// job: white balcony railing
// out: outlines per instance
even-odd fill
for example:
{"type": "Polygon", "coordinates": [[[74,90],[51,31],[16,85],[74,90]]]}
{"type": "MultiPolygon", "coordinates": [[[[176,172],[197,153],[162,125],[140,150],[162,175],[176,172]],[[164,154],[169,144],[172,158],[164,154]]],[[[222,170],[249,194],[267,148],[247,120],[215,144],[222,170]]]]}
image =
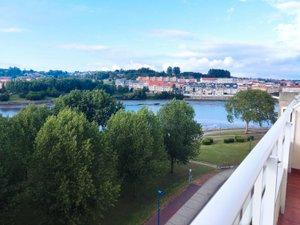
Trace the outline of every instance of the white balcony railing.
{"type": "Polygon", "coordinates": [[[195,218],[190,225],[228,225],[237,224],[244,225],[248,224],[257,225],[272,225],[276,224],[279,212],[283,213],[285,206],[286,189],[287,183],[287,174],[290,169],[290,152],[295,133],[295,116],[294,109],[300,105],[300,96],[298,96],[286,109],[277,121],[245,159],[202,210],[195,218]]]}

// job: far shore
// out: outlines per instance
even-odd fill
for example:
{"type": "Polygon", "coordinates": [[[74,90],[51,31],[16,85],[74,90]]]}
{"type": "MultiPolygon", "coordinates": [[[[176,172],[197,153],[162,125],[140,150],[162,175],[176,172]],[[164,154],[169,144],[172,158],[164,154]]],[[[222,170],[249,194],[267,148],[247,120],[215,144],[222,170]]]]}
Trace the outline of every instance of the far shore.
{"type": "MultiPolygon", "coordinates": [[[[53,104],[54,99],[48,99],[46,100],[35,100],[37,101],[28,100],[14,101],[0,102],[0,108],[6,109],[13,108],[22,108],[30,104],[41,105],[49,105],[53,104]]],[[[184,98],[184,100],[191,101],[225,101],[229,99],[227,95],[227,97],[216,96],[218,97],[213,97],[195,98],[184,98]]],[[[169,99],[137,99],[133,101],[153,100],[171,100],[169,99]]]]}
{"type": "Polygon", "coordinates": [[[49,100],[50,99],[46,100],[42,100],[32,101],[28,100],[18,101],[14,101],[0,102],[0,108],[8,108],[6,109],[13,108],[22,108],[30,104],[43,105],[49,105],[53,104],[53,99],[49,100]]]}

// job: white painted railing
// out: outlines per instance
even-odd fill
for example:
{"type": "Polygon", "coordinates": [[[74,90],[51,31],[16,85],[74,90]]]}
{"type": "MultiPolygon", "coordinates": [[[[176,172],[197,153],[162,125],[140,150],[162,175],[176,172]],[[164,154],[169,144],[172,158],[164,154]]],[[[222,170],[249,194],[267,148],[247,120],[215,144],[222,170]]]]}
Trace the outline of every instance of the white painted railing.
{"type": "Polygon", "coordinates": [[[287,181],[287,174],[290,169],[289,166],[291,145],[294,139],[294,134],[295,116],[294,109],[300,105],[300,96],[298,96],[286,109],[277,121],[245,159],[202,210],[195,218],[190,225],[244,225],[248,224],[257,225],[272,225],[276,224],[279,211],[284,212],[285,201],[287,181]]]}

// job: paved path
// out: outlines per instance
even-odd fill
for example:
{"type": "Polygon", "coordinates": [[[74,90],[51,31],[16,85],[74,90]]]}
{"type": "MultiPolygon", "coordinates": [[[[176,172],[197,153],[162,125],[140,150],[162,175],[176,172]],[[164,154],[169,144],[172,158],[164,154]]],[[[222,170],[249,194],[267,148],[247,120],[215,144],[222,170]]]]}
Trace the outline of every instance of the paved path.
{"type": "Polygon", "coordinates": [[[198,161],[190,160],[190,162],[201,165],[216,169],[218,169],[218,165],[213,164],[211,163],[200,161],[198,161]]]}
{"type": "MultiPolygon", "coordinates": [[[[199,189],[208,179],[214,175],[213,173],[212,173],[201,176],[199,179],[197,179],[191,184],[183,191],[177,196],[172,199],[165,205],[161,211],[160,216],[160,223],[161,225],[166,224],[167,221],[185,204],[199,189]]],[[[143,225],[157,225],[157,213],[152,214],[154,215],[143,225]]]]}
{"type": "Polygon", "coordinates": [[[189,200],[173,215],[167,223],[162,223],[160,224],[173,225],[188,225],[195,217],[201,210],[209,200],[226,180],[227,180],[234,170],[235,169],[229,169],[221,172],[217,174],[204,183],[201,188],[199,188],[189,200]]]}

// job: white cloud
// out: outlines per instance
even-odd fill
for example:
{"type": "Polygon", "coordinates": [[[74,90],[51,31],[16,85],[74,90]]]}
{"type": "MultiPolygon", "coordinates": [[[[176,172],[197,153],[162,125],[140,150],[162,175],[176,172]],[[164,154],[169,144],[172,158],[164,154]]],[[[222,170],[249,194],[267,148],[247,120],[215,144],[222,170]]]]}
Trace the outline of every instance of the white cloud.
{"type": "Polygon", "coordinates": [[[72,50],[89,51],[103,51],[109,49],[107,46],[101,45],[96,45],[80,44],[63,44],[65,45],[61,45],[58,47],[65,49],[72,50]]]}
{"type": "Polygon", "coordinates": [[[291,54],[292,53],[294,57],[300,53],[300,1],[290,0],[267,0],[268,3],[275,8],[282,14],[288,17],[288,20],[283,22],[279,23],[276,28],[277,36],[277,40],[285,49],[289,49],[291,54]]]}
{"type": "Polygon", "coordinates": [[[176,29],[154,29],[156,30],[152,30],[151,33],[153,36],[167,38],[171,38],[186,39],[193,38],[195,35],[192,33],[187,31],[176,29]]]}
{"type": "Polygon", "coordinates": [[[5,28],[0,28],[0,32],[9,33],[19,33],[23,31],[23,29],[16,27],[9,27],[5,28]]]}
{"type": "Polygon", "coordinates": [[[91,63],[87,64],[87,67],[92,70],[113,71],[116,70],[124,69],[127,70],[131,69],[148,68],[155,70],[159,70],[158,69],[156,66],[149,64],[132,61],[127,62],[129,63],[122,63],[118,64],[112,63],[102,63],[104,62],[96,63],[91,63]]]}

